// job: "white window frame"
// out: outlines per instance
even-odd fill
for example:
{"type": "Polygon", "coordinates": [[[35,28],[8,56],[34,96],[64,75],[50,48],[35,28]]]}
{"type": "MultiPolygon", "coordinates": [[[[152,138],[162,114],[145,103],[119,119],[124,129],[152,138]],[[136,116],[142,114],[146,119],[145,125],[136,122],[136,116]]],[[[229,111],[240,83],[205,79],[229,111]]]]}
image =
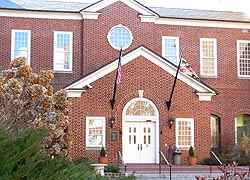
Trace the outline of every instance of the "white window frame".
{"type": "Polygon", "coordinates": [[[185,149],[189,149],[191,145],[193,148],[194,146],[194,118],[176,118],[176,147],[178,148],[185,149]],[[179,122],[180,122],[183,121],[190,122],[191,126],[191,140],[190,145],[184,146],[178,144],[179,138],[179,130],[178,132],[179,126],[179,122]]]}
{"type": "Polygon", "coordinates": [[[59,72],[70,72],[72,71],[73,57],[73,34],[72,32],[60,31],[54,31],[54,58],[53,65],[54,71],[59,72]],[[58,68],[57,64],[56,61],[57,63],[56,57],[57,59],[56,55],[57,49],[56,51],[57,47],[57,35],[60,34],[66,34],[70,35],[70,37],[69,52],[70,52],[69,59],[70,57],[69,62],[69,67],[68,69],[62,68],[58,68]]]}
{"type": "MultiPolygon", "coordinates": [[[[133,40],[133,36],[131,32],[127,27],[120,24],[119,25],[112,27],[108,33],[107,38],[109,43],[114,49],[119,50],[122,48],[122,50],[124,50],[128,48],[131,44],[133,40]],[[122,29],[126,31],[127,31],[127,32],[129,35],[129,42],[121,47],[117,47],[117,45],[112,43],[111,37],[115,35],[113,34],[116,29],[122,29]]],[[[121,35],[117,37],[116,35],[116,39],[115,37],[116,41],[124,39],[127,38],[124,35],[120,34],[121,35]]],[[[119,41],[120,44],[121,41],[119,41]]]]}
{"type": "Polygon", "coordinates": [[[101,116],[87,116],[86,119],[86,147],[106,147],[106,118],[101,116]],[[101,145],[90,145],[89,142],[89,120],[101,120],[103,125],[102,128],[103,138],[102,142],[104,143],[101,145]]]}
{"type": "Polygon", "coordinates": [[[165,48],[165,40],[168,39],[172,39],[176,40],[176,55],[175,55],[177,59],[177,60],[176,64],[173,62],[172,63],[176,65],[177,65],[178,65],[180,60],[179,57],[179,53],[180,55],[179,50],[179,37],[173,36],[162,36],[162,56],[167,59],[171,62],[171,60],[170,60],[166,57],[170,55],[167,55],[167,52],[165,48]]]}
{"type": "Polygon", "coordinates": [[[200,38],[200,72],[201,76],[206,77],[217,77],[217,39],[213,38],[200,38]],[[203,52],[203,42],[207,42],[205,41],[212,41],[214,45],[213,47],[214,53],[214,64],[213,62],[214,68],[214,73],[212,74],[208,74],[204,72],[203,71],[204,61],[203,63],[203,58],[213,58],[211,57],[204,57],[203,52]]]}
{"type": "Polygon", "coordinates": [[[14,53],[15,51],[15,38],[16,34],[14,33],[19,32],[29,33],[28,34],[28,38],[27,42],[28,40],[27,53],[26,62],[29,66],[30,64],[30,60],[31,44],[31,30],[26,30],[16,29],[12,29],[11,34],[11,61],[15,59],[14,53]]]}
{"type": "Polygon", "coordinates": [[[250,78],[250,75],[240,75],[240,43],[250,43],[250,40],[237,40],[237,71],[238,77],[243,78],[250,78]]]}

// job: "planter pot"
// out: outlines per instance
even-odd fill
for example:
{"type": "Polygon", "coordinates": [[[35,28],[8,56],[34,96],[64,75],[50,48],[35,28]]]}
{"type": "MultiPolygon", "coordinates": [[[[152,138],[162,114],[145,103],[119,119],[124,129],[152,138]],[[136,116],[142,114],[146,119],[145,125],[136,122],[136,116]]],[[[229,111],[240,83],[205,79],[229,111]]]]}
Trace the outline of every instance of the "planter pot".
{"type": "Polygon", "coordinates": [[[188,161],[189,165],[196,165],[197,163],[197,157],[188,157],[188,161]]]}
{"type": "Polygon", "coordinates": [[[106,157],[99,157],[98,159],[98,163],[104,164],[108,164],[108,158],[106,157]]]}

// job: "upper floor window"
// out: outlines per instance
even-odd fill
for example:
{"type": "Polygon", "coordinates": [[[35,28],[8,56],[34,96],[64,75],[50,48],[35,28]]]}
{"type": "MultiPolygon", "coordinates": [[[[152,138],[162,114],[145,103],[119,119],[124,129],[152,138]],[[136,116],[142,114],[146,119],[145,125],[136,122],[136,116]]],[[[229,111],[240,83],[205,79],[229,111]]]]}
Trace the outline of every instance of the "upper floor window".
{"type": "Polygon", "coordinates": [[[104,146],[105,148],[105,117],[100,117],[88,116],[90,117],[86,117],[86,147],[100,147],[104,146]]]}
{"type": "Polygon", "coordinates": [[[118,50],[122,49],[123,50],[127,48],[131,45],[133,37],[132,38],[132,34],[128,28],[124,26],[120,25],[116,26],[114,26],[109,32],[107,37],[110,44],[113,48],[118,50]]]}
{"type": "Polygon", "coordinates": [[[162,56],[171,62],[176,65],[178,65],[179,61],[179,37],[165,36],[163,36],[162,39],[162,56]]]}
{"type": "Polygon", "coordinates": [[[217,43],[216,39],[212,38],[201,38],[200,41],[200,64],[201,62],[200,68],[200,72],[202,76],[217,76],[217,43]]]}
{"type": "Polygon", "coordinates": [[[249,41],[238,40],[237,43],[237,56],[238,72],[238,76],[241,77],[250,77],[250,41],[248,40],[249,41]]]}
{"type": "Polygon", "coordinates": [[[179,148],[189,148],[190,146],[194,147],[194,119],[192,118],[176,118],[176,147],[179,148]]]}
{"type": "Polygon", "coordinates": [[[72,32],[69,32],[57,31],[55,32],[54,33],[54,70],[57,71],[72,71],[72,32]]]}
{"type": "Polygon", "coordinates": [[[25,57],[26,59],[26,63],[29,64],[30,64],[30,56],[31,38],[31,31],[29,30],[12,30],[11,45],[11,60],[12,60],[19,57],[25,57]]]}

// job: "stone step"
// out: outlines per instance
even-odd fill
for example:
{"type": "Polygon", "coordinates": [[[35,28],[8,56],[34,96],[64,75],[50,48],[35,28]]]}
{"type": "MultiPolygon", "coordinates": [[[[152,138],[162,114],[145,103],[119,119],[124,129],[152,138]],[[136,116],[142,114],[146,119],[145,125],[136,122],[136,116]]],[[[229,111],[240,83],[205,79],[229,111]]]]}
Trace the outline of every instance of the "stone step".
{"type": "MultiPolygon", "coordinates": [[[[171,180],[196,180],[196,177],[204,177],[208,180],[212,180],[214,178],[218,178],[224,175],[218,168],[217,166],[211,166],[210,170],[210,166],[202,165],[191,166],[187,165],[174,165],[172,166],[171,167],[171,180]]],[[[125,170],[125,166],[121,165],[121,172],[124,172],[127,174],[134,174],[137,178],[139,180],[165,180],[170,179],[170,167],[165,165],[161,166],[161,171],[159,171],[159,167],[160,167],[158,164],[127,164],[126,169],[126,173],[125,170]]],[[[245,166],[237,166],[236,170],[238,171],[236,172],[247,172],[249,171],[249,167],[245,166]]]]}
{"type": "MultiPolygon", "coordinates": [[[[207,180],[212,180],[214,178],[218,178],[222,176],[224,174],[220,173],[211,173],[213,174],[207,173],[184,173],[186,174],[180,173],[174,173],[176,174],[171,174],[171,180],[196,180],[196,177],[205,177],[206,179],[207,180]]],[[[170,180],[170,175],[168,174],[133,174],[135,175],[137,180],[170,180]]]]}

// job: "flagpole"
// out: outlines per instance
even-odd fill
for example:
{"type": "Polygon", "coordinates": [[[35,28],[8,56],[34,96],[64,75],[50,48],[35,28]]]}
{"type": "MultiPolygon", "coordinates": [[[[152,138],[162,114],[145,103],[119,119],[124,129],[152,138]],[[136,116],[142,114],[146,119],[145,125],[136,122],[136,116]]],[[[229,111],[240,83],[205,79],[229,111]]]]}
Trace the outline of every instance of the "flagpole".
{"type": "Polygon", "coordinates": [[[114,84],[114,88],[112,101],[111,99],[110,101],[112,109],[113,111],[115,103],[116,90],[118,82],[117,84],[117,82],[119,73],[119,69],[121,65],[121,60],[122,52],[122,48],[121,48],[119,53],[118,68],[117,66],[116,78],[114,84]]]}
{"type": "Polygon", "coordinates": [[[174,82],[171,93],[169,100],[170,101],[166,101],[166,106],[167,104],[168,112],[170,110],[171,102],[174,91],[176,84],[177,78],[179,71],[182,60],[182,56],[183,52],[182,50],[179,60],[180,59],[176,74],[174,81],[174,82]]]}

